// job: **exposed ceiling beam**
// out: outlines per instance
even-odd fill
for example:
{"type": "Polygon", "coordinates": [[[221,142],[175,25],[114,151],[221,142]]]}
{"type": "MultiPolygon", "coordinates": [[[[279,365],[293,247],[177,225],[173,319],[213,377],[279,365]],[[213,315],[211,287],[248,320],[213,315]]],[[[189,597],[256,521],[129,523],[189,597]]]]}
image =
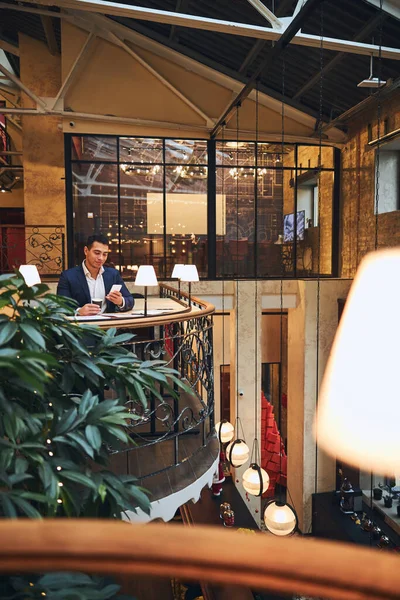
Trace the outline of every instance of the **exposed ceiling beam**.
{"type": "Polygon", "coordinates": [[[174,85],[169,81],[138,54],[117,36],[114,33],[110,32],[111,40],[113,40],[115,45],[119,46],[140,64],[174,94],[202,118],[208,127],[212,127],[214,122],[195,104],[174,85]]]}
{"type": "Polygon", "coordinates": [[[14,119],[12,117],[8,116],[7,119],[7,125],[11,124],[14,127],[20,131],[22,131],[22,127],[20,123],[19,123],[14,119]]]}
{"type": "Polygon", "coordinates": [[[239,73],[245,73],[250,64],[251,64],[264,48],[266,45],[266,41],[262,40],[257,40],[254,44],[250,50],[242,63],[239,68],[239,73]]]}
{"type": "Polygon", "coordinates": [[[261,0],[247,0],[271,25],[274,29],[281,30],[282,28],[282,23],[275,15],[275,14],[266,7],[261,0]]]}
{"type": "Polygon", "coordinates": [[[10,94],[16,97],[18,89],[15,85],[7,84],[9,83],[0,82],[0,89],[1,89],[10,94]]]}
{"type": "Polygon", "coordinates": [[[7,76],[10,80],[36,103],[39,108],[39,110],[43,110],[47,108],[47,106],[44,101],[40,98],[26,86],[22,82],[19,78],[9,71],[2,65],[0,63],[0,71],[7,76]]]}
{"type": "MultiPolygon", "coordinates": [[[[262,51],[266,45],[266,40],[257,40],[252,47],[239,68],[239,72],[245,74],[247,69],[250,65],[257,57],[262,51]]],[[[276,16],[280,17],[284,17],[291,8],[292,4],[292,0],[281,0],[276,10],[276,16]]]]}
{"type": "MultiPolygon", "coordinates": [[[[382,0],[382,10],[396,19],[400,20],[400,4],[398,0],[382,0]]],[[[381,5],[381,0],[363,0],[367,3],[379,9],[380,9],[381,5]]]]}
{"type": "Polygon", "coordinates": [[[1,49],[10,53],[18,57],[19,57],[20,53],[19,52],[19,47],[13,44],[2,39],[0,39],[0,49],[1,49]]]}
{"type": "MultiPolygon", "coordinates": [[[[176,12],[186,12],[188,3],[188,0],[177,0],[176,7],[176,12]]],[[[171,28],[169,36],[169,40],[171,41],[175,39],[177,39],[177,29],[176,25],[172,25],[171,28]]]]}
{"type": "Polygon", "coordinates": [[[53,110],[59,102],[59,101],[63,100],[70,87],[73,83],[79,70],[87,59],[90,50],[96,37],[91,31],[85,40],[85,41],[73,63],[68,74],[63,82],[59,91],[52,106],[53,110]]]}
{"type": "MultiPolygon", "coordinates": [[[[31,3],[57,6],[63,8],[102,14],[176,25],[191,28],[269,40],[278,41],[281,36],[280,32],[271,28],[201,17],[168,11],[164,11],[117,3],[104,0],[26,0],[31,3]]],[[[324,46],[325,50],[345,51],[350,53],[379,56],[400,60],[400,49],[376,46],[371,44],[365,44],[332,38],[324,38],[324,46]]],[[[320,47],[320,36],[298,33],[291,37],[291,42],[303,46],[320,47]]],[[[309,5],[313,5],[314,0],[310,0],[302,7],[301,13],[306,10],[309,5]]],[[[287,29],[291,26],[291,22],[287,29]]]]}
{"type": "Polygon", "coordinates": [[[222,114],[211,133],[211,137],[215,137],[223,125],[228,123],[235,109],[247,98],[254,87],[258,78],[276,59],[279,55],[287,46],[297,32],[302,26],[307,18],[311,13],[323,0],[309,0],[293,19],[277,42],[270,50],[267,56],[254,72],[246,84],[224,113],[222,114]]]}
{"type": "Polygon", "coordinates": [[[111,115],[96,114],[81,112],[48,109],[41,111],[34,109],[12,108],[5,108],[0,111],[6,115],[12,114],[35,116],[41,116],[46,115],[63,118],[71,120],[76,119],[83,120],[107,122],[113,123],[130,124],[145,127],[155,127],[167,129],[188,130],[208,132],[209,128],[207,126],[195,125],[165,121],[159,121],[127,117],[122,117],[111,115]]]}
{"type": "MultiPolygon", "coordinates": [[[[346,53],[340,52],[323,66],[322,70],[319,71],[310,79],[294,94],[293,99],[299,98],[316,85],[320,80],[321,75],[325,75],[335,67],[346,57],[346,53]]],[[[357,34],[353,39],[355,41],[360,41],[364,39],[375,30],[377,26],[387,18],[386,15],[381,15],[379,12],[377,15],[373,16],[361,30],[357,34]]]]}
{"type": "Polygon", "coordinates": [[[41,20],[42,26],[45,34],[47,45],[51,54],[55,55],[59,54],[59,51],[55,33],[54,26],[54,22],[52,17],[42,15],[41,20]]]}
{"type": "MultiPolygon", "coordinates": [[[[201,54],[174,43],[169,44],[168,38],[160,35],[138,23],[134,24],[137,31],[126,26],[121,23],[103,16],[87,13],[77,12],[77,14],[85,16],[81,20],[83,28],[91,26],[97,28],[98,35],[106,36],[105,29],[114,33],[121,39],[128,41],[169,61],[189,71],[197,74],[231,91],[236,95],[248,80],[235,70],[224,67],[219,63],[205,57],[201,54]]],[[[286,108],[287,116],[294,120],[307,126],[313,127],[317,113],[296,102],[291,103],[289,98],[286,108]]],[[[280,103],[284,100],[281,94],[263,85],[259,85],[260,96],[259,103],[275,111],[280,110],[280,103]]],[[[70,11],[70,15],[75,15],[75,11],[70,11]]]]}

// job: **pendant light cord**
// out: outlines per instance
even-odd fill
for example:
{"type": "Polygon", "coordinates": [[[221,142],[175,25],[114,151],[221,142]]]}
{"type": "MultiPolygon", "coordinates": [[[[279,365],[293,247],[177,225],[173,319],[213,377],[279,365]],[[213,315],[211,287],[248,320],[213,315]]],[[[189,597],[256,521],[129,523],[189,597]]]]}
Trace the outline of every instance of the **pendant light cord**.
{"type": "MultiPolygon", "coordinates": [[[[253,450],[254,454],[254,461],[252,452],[251,462],[254,462],[261,467],[261,459],[258,440],[258,407],[260,400],[260,396],[258,392],[258,311],[258,279],[257,264],[256,262],[255,283],[255,289],[254,312],[255,317],[254,332],[255,354],[255,364],[254,385],[255,389],[254,398],[254,404],[255,408],[254,413],[254,427],[255,431],[254,436],[253,450]]],[[[255,131],[255,147],[256,157],[255,180],[255,195],[258,178],[257,164],[258,144],[259,120],[259,83],[257,79],[256,86],[256,96],[255,131]]],[[[255,227],[254,237],[255,235],[255,246],[257,242],[257,231],[255,227]]]]}
{"type": "MultiPolygon", "coordinates": [[[[281,246],[281,268],[280,291],[280,334],[279,363],[278,410],[279,450],[279,501],[284,504],[282,480],[282,404],[282,383],[283,361],[283,268],[284,264],[283,259],[283,249],[281,246]]],[[[286,55],[283,51],[282,60],[282,91],[281,120],[281,159],[282,181],[282,233],[284,230],[284,188],[283,184],[284,180],[284,161],[285,139],[285,87],[286,65],[286,55]]]]}
{"type": "MultiPolygon", "coordinates": [[[[320,329],[321,299],[321,193],[322,151],[322,135],[323,113],[324,70],[324,15],[323,4],[320,4],[320,33],[319,56],[319,67],[320,71],[319,80],[319,110],[318,133],[318,250],[317,273],[317,286],[316,337],[315,384],[315,418],[317,417],[318,409],[319,387],[319,351],[320,329]]],[[[315,431],[315,461],[314,484],[314,493],[318,494],[318,428],[315,431]]],[[[312,521],[310,527],[312,529],[312,521]]]]}
{"type": "Polygon", "coordinates": [[[239,439],[239,310],[239,291],[238,287],[239,281],[238,270],[239,256],[238,252],[239,246],[238,241],[239,243],[239,112],[240,104],[238,104],[236,110],[236,167],[237,171],[236,176],[236,439],[239,439]]]}
{"type": "MultiPolygon", "coordinates": [[[[379,246],[379,193],[380,159],[380,153],[381,121],[381,88],[379,85],[377,93],[377,146],[375,162],[375,200],[374,204],[375,212],[375,225],[374,250],[377,251],[379,246]]],[[[383,0],[380,0],[379,38],[378,71],[378,83],[380,83],[382,79],[382,45],[383,23],[383,0]]],[[[372,519],[373,503],[374,474],[371,469],[370,482],[370,515],[372,519]]],[[[370,546],[373,546],[373,532],[371,528],[369,535],[370,546]]]]}
{"type": "MultiPolygon", "coordinates": [[[[381,141],[380,143],[381,131],[381,93],[382,89],[379,85],[377,93],[377,146],[376,155],[375,178],[375,235],[374,246],[375,252],[378,248],[379,242],[378,240],[379,226],[379,191],[380,159],[380,149],[381,141]]],[[[383,24],[383,0],[380,0],[380,9],[379,32],[379,43],[378,66],[378,83],[382,82],[382,46],[383,24]]]]}

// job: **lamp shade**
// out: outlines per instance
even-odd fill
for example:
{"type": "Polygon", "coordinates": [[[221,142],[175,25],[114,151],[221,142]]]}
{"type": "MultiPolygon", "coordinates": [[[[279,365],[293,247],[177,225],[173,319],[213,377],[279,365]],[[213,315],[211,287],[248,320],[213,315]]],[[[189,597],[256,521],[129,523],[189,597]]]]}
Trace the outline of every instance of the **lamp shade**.
{"type": "Polygon", "coordinates": [[[264,513],[264,522],[268,530],[275,535],[280,536],[287,536],[294,532],[297,524],[297,518],[294,511],[290,505],[283,503],[272,501],[266,507],[264,513]]]}
{"type": "Polygon", "coordinates": [[[191,265],[184,265],[182,270],[181,273],[182,273],[180,279],[185,282],[198,282],[199,278],[197,268],[195,265],[189,264],[191,265]]]}
{"type": "Polygon", "coordinates": [[[240,439],[236,439],[229,444],[226,449],[226,456],[230,464],[234,467],[239,467],[243,465],[249,459],[250,451],[247,445],[244,440],[240,439]]]}
{"type": "Polygon", "coordinates": [[[173,270],[171,278],[181,279],[182,277],[183,271],[185,267],[185,265],[183,264],[175,264],[173,270]]]}
{"type": "Polygon", "coordinates": [[[269,476],[267,472],[263,469],[254,463],[243,473],[242,479],[242,483],[245,490],[250,494],[256,496],[261,496],[265,492],[266,492],[269,486],[269,476]]]}
{"type": "Polygon", "coordinates": [[[230,422],[225,420],[226,421],[222,421],[215,424],[215,428],[219,439],[221,443],[226,443],[230,441],[233,437],[234,433],[234,427],[230,422]]]}
{"type": "Polygon", "coordinates": [[[400,473],[400,438],[399,434],[400,404],[398,395],[399,369],[398,353],[400,334],[400,249],[372,252],[362,261],[351,288],[328,361],[320,391],[316,429],[318,444],[331,454],[338,456],[347,462],[378,473],[400,473]]]}
{"type": "Polygon", "coordinates": [[[157,277],[153,266],[149,265],[141,265],[138,270],[135,281],[135,286],[157,286],[158,284],[157,277]]]}
{"type": "Polygon", "coordinates": [[[36,265],[22,265],[19,267],[19,271],[23,277],[27,286],[31,287],[42,282],[36,265]]]}

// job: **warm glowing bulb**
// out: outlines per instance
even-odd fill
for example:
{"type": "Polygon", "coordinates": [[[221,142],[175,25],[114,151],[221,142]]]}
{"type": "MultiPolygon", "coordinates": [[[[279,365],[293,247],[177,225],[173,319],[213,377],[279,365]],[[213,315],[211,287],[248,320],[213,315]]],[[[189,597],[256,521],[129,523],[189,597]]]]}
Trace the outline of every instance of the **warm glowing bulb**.
{"type": "Polygon", "coordinates": [[[218,437],[222,443],[224,443],[228,442],[233,438],[234,432],[234,428],[232,424],[230,422],[226,421],[223,421],[216,423],[215,427],[217,434],[218,437]]]}
{"type": "Polygon", "coordinates": [[[227,447],[226,451],[226,455],[228,460],[233,467],[239,467],[243,465],[249,458],[250,450],[246,443],[242,440],[235,440],[230,443],[227,447]]]}
{"type": "Polygon", "coordinates": [[[267,472],[253,463],[243,474],[242,479],[242,483],[245,490],[252,495],[257,496],[261,496],[268,489],[269,485],[269,476],[267,472]]]}
{"type": "Polygon", "coordinates": [[[266,506],[264,513],[264,522],[268,530],[275,535],[282,536],[290,535],[295,529],[297,524],[297,519],[293,510],[289,505],[276,502],[272,502],[266,506]]]}

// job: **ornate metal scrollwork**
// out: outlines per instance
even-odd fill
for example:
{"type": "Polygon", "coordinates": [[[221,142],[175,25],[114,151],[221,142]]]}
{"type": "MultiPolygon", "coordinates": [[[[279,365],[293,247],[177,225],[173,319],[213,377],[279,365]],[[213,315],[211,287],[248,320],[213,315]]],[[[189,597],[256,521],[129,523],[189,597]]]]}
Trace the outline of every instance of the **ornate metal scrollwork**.
{"type": "MultiPolygon", "coordinates": [[[[176,451],[176,461],[178,461],[179,436],[201,434],[197,436],[199,447],[205,443],[207,432],[212,431],[214,407],[213,346],[212,334],[213,328],[213,315],[201,315],[154,329],[153,334],[157,336],[152,339],[130,341],[132,351],[142,360],[164,360],[168,366],[175,369],[187,386],[187,392],[182,392],[181,388],[171,389],[159,384],[159,395],[148,398],[149,404],[146,410],[140,402],[128,402],[129,412],[134,415],[128,427],[128,433],[137,444],[136,448],[162,443],[174,438],[176,451]]],[[[162,290],[163,296],[176,297],[175,290],[162,290]]],[[[129,447],[115,452],[135,452],[135,447],[129,447]]]]}
{"type": "Polygon", "coordinates": [[[11,272],[22,264],[35,264],[42,275],[58,275],[65,267],[65,259],[64,246],[65,238],[63,226],[28,226],[20,226],[6,225],[1,227],[0,246],[0,272],[4,273],[11,272]]]}

